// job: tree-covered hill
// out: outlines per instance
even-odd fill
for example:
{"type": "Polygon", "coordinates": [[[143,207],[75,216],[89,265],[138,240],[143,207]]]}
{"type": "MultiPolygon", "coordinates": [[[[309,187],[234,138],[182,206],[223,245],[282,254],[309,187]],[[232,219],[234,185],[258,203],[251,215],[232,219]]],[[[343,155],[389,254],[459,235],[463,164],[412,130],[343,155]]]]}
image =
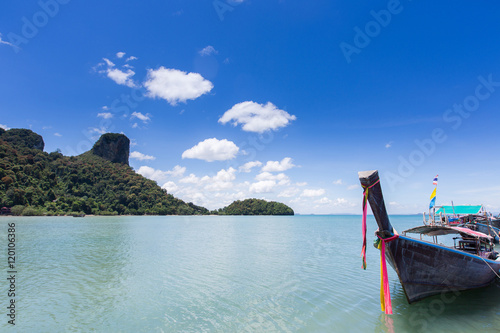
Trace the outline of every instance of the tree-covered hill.
{"type": "Polygon", "coordinates": [[[186,203],[172,196],[154,182],[136,173],[128,165],[128,138],[124,139],[117,134],[105,134],[94,149],[79,156],[66,157],[59,152],[43,153],[44,144],[41,136],[27,129],[13,129],[6,131],[0,128],[0,206],[13,207],[13,213],[27,215],[58,215],[79,213],[108,215],[109,214],[130,214],[134,215],[151,214],[159,215],[176,214],[188,215],[195,214],[209,214],[208,210],[190,203],[186,203]],[[126,148],[126,158],[113,156],[117,163],[107,160],[105,154],[109,153],[103,145],[103,142],[107,143],[118,154],[126,148]]]}
{"type": "Polygon", "coordinates": [[[228,206],[221,209],[217,212],[221,215],[294,215],[294,211],[289,207],[282,203],[272,201],[268,201],[259,199],[248,199],[241,201],[238,200],[232,203],[228,206]]]}

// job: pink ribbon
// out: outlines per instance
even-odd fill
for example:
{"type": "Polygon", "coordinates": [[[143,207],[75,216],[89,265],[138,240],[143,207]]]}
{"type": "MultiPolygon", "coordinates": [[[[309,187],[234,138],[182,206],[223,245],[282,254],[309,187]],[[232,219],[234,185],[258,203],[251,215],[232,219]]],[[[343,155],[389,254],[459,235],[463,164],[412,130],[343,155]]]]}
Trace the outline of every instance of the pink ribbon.
{"type": "Polygon", "coordinates": [[[361,254],[362,258],[362,268],[366,270],[367,265],[366,262],[366,234],[367,228],[366,224],[367,214],[367,206],[368,190],[375,185],[380,182],[380,178],[379,180],[375,182],[375,183],[368,187],[362,187],[364,188],[363,197],[363,209],[362,222],[362,226],[363,242],[361,254]]]}
{"type": "Polygon", "coordinates": [[[390,295],[390,286],[389,286],[387,270],[385,254],[385,243],[396,239],[400,236],[397,234],[391,237],[383,239],[378,234],[377,236],[381,241],[381,267],[382,271],[381,278],[381,306],[383,312],[384,310],[386,314],[392,314],[392,307],[390,295]],[[383,294],[382,292],[383,289],[383,294]]]}

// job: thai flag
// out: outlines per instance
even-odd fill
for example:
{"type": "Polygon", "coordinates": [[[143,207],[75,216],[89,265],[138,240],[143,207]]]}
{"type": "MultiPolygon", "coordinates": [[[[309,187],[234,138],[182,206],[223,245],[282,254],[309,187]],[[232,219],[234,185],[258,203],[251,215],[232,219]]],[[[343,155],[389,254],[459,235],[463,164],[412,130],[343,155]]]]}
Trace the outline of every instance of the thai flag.
{"type": "Polygon", "coordinates": [[[433,185],[437,185],[438,181],[438,175],[436,175],[436,176],[433,180],[433,185]]]}

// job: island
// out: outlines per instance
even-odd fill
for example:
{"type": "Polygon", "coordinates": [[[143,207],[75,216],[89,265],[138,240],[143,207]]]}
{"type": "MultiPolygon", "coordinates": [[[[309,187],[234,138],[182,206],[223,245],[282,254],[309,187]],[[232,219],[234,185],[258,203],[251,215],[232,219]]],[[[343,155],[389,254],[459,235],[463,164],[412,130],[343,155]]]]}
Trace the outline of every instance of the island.
{"type": "Polygon", "coordinates": [[[2,214],[33,216],[45,215],[50,216],[62,215],[83,216],[87,214],[98,215],[283,215],[293,215],[293,209],[281,203],[255,199],[236,201],[226,207],[211,211],[206,208],[176,198],[158,185],[155,181],[148,179],[137,173],[129,165],[130,140],[124,134],[110,133],[103,134],[90,150],[78,156],[65,156],[58,150],[50,153],[44,152],[44,142],[42,136],[28,129],[15,129],[5,130],[0,127],[0,206],[2,214]]]}

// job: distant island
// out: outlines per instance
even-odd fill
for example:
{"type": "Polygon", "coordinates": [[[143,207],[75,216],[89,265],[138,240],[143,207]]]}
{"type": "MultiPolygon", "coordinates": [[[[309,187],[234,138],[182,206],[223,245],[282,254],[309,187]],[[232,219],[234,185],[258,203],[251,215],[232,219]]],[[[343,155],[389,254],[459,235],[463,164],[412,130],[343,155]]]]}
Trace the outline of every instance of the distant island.
{"type": "Polygon", "coordinates": [[[136,173],[129,165],[130,140],[123,134],[109,133],[102,135],[91,150],[78,156],[63,156],[60,151],[48,153],[44,152],[44,142],[42,136],[28,129],[11,129],[6,131],[0,128],[0,206],[3,212],[8,212],[14,215],[32,216],[45,215],[49,216],[62,215],[82,216],[86,214],[99,215],[206,215],[210,214],[223,215],[294,215],[293,209],[281,203],[255,199],[236,201],[226,207],[212,211],[192,203],[187,203],[168,193],[154,182],[136,173]]]}
{"type": "Polygon", "coordinates": [[[260,199],[247,199],[242,201],[236,201],[226,207],[219,209],[218,213],[221,215],[294,215],[294,211],[289,207],[282,203],[272,201],[268,201],[260,199]]]}

